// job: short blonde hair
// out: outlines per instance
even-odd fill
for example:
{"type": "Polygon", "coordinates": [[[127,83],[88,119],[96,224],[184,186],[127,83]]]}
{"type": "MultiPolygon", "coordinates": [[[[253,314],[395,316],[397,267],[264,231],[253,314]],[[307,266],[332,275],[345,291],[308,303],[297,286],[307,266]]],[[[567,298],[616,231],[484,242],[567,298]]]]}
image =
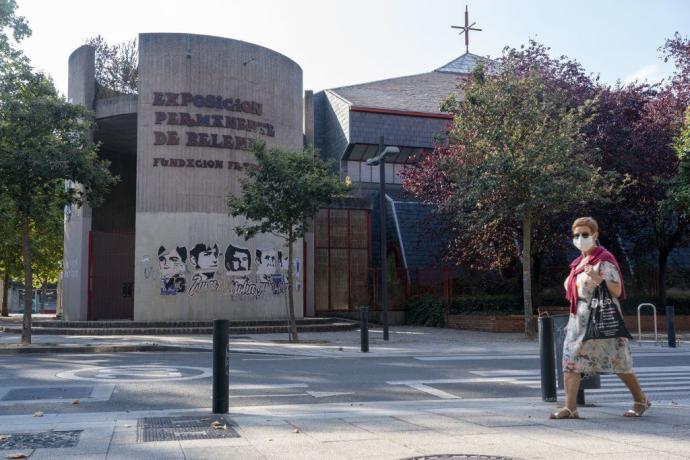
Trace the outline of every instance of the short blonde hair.
{"type": "Polygon", "coordinates": [[[580,217],[573,222],[571,229],[573,230],[577,227],[585,226],[589,228],[592,233],[598,233],[599,227],[597,221],[591,217],[580,217]]]}

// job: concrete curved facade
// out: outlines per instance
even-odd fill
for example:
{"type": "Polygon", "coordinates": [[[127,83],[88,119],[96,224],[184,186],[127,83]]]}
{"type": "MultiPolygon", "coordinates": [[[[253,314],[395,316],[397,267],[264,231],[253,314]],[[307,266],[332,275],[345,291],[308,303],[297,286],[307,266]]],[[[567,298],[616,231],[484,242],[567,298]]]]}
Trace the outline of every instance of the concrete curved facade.
{"type": "MultiPolygon", "coordinates": [[[[228,216],[227,195],[239,193],[244,167],[254,161],[251,146],[255,140],[265,141],[267,145],[296,150],[303,148],[302,70],[294,61],[269,49],[241,41],[209,36],[165,33],[139,35],[139,73],[138,94],[95,100],[92,47],[80,47],[70,58],[70,99],[95,110],[97,121],[95,135],[104,156],[112,161],[124,181],[107,198],[104,208],[74,210],[66,226],[64,300],[65,316],[69,319],[102,319],[102,304],[120,295],[132,303],[132,313],[118,315],[140,320],[270,319],[286,316],[286,294],[284,290],[287,251],[280,239],[266,234],[248,241],[236,236],[234,229],[241,222],[228,216]],[[121,280],[129,269],[132,281],[121,280]],[[109,270],[119,273],[108,279],[109,270]],[[124,268],[114,268],[120,261],[124,268]]],[[[295,292],[296,310],[301,317],[304,296],[301,289],[302,241],[294,245],[299,273],[295,292]]]]}

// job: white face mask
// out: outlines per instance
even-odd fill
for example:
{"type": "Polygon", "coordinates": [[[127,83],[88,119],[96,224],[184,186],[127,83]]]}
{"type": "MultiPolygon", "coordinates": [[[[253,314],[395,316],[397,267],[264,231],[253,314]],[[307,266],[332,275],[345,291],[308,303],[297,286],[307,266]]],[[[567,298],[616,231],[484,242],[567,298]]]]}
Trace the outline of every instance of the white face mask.
{"type": "Polygon", "coordinates": [[[580,236],[576,238],[573,238],[573,243],[576,248],[583,252],[585,252],[592,248],[594,245],[593,237],[591,235],[586,238],[580,236]]]}

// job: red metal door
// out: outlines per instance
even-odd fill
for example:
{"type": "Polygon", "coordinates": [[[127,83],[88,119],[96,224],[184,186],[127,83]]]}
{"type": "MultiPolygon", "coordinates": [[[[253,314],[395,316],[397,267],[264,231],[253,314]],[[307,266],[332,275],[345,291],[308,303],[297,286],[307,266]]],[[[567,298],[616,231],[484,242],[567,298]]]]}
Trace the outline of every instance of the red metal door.
{"type": "Polygon", "coordinates": [[[91,231],[89,259],[89,273],[88,320],[120,319],[133,319],[134,264],[134,251],[135,237],[134,233],[118,233],[91,231]]]}

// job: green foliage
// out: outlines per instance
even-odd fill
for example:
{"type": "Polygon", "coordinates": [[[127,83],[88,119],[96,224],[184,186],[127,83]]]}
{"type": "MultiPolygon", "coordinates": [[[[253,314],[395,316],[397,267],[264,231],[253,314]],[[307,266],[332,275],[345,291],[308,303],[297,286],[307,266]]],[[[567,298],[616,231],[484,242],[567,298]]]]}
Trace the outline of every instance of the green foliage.
{"type": "Polygon", "coordinates": [[[408,301],[406,307],[406,324],[433,327],[445,327],[446,321],[445,308],[441,299],[435,298],[429,294],[424,294],[408,301]]]}
{"type": "Polygon", "coordinates": [[[25,18],[21,16],[16,16],[16,9],[17,7],[16,0],[0,0],[0,68],[4,68],[7,64],[12,65],[17,58],[21,57],[21,52],[15,49],[15,45],[23,39],[31,36],[31,31],[25,18]]]}
{"type": "Polygon", "coordinates": [[[254,144],[254,152],[257,164],[247,168],[247,176],[240,181],[242,193],[240,197],[232,196],[228,197],[228,206],[233,217],[245,217],[245,222],[235,228],[237,235],[249,239],[260,233],[271,233],[285,240],[288,247],[288,300],[289,322],[292,340],[297,341],[298,337],[294,311],[293,280],[293,243],[304,236],[308,229],[309,220],[315,216],[320,208],[327,206],[345,193],[345,188],[333,172],[330,164],[322,160],[311,150],[296,152],[284,151],[277,148],[267,149],[265,143],[257,141],[254,144]]]}
{"type": "Polygon", "coordinates": [[[260,233],[274,233],[291,243],[304,236],[307,230],[308,220],[314,217],[320,208],[327,206],[340,197],[344,196],[345,188],[333,173],[330,164],[322,160],[310,150],[302,152],[289,152],[275,148],[267,149],[264,143],[256,141],[254,151],[257,164],[247,168],[247,177],[241,181],[242,197],[231,196],[227,199],[232,217],[243,216],[249,221],[236,228],[237,235],[249,239],[260,233]]]}
{"type": "MultiPolygon", "coordinates": [[[[110,174],[108,162],[98,159],[96,146],[91,143],[91,115],[84,107],[67,103],[57,92],[51,80],[43,74],[34,72],[27,66],[17,66],[12,72],[5,72],[0,83],[0,195],[16,218],[20,230],[25,287],[34,285],[33,256],[38,249],[37,273],[45,281],[53,276],[58,267],[54,263],[58,255],[59,232],[55,230],[56,217],[67,205],[100,204],[104,195],[117,179],[110,174]]],[[[22,344],[31,344],[31,297],[25,296],[22,344]]]]}
{"type": "Polygon", "coordinates": [[[54,204],[46,209],[40,216],[35,216],[32,220],[30,240],[31,244],[32,273],[34,274],[34,287],[38,288],[44,285],[57,283],[62,266],[64,237],[64,206],[59,202],[60,192],[56,190],[54,204]]]}
{"type": "Polygon", "coordinates": [[[95,48],[95,72],[97,84],[97,98],[105,98],[125,94],[138,94],[138,51],[136,39],[129,41],[112,45],[108,44],[102,36],[98,36],[88,39],[85,43],[95,48]]]}
{"type": "MultiPolygon", "coordinates": [[[[63,208],[57,202],[56,205],[32,220],[30,228],[32,271],[35,275],[34,282],[34,287],[39,287],[46,283],[56,283],[62,266],[63,250],[63,208]]],[[[4,196],[0,196],[0,233],[3,237],[0,241],[0,272],[7,273],[11,280],[22,283],[22,262],[21,217],[16,211],[11,200],[4,196]]],[[[58,192],[54,196],[59,197],[58,192]]]]}
{"type": "Polygon", "coordinates": [[[41,73],[25,72],[2,82],[3,98],[0,102],[0,168],[1,192],[12,201],[19,213],[32,219],[43,215],[46,209],[69,204],[81,205],[87,201],[94,206],[100,204],[104,194],[115,181],[108,169],[108,162],[98,159],[96,148],[90,141],[90,114],[84,107],[67,103],[56,91],[51,80],[41,73]],[[63,181],[71,181],[66,187],[63,181]]]}
{"type": "Polygon", "coordinates": [[[622,188],[623,183],[614,172],[606,173],[587,162],[585,130],[591,122],[595,105],[593,101],[576,102],[568,88],[574,85],[555,71],[562,66],[542,54],[537,43],[526,50],[507,50],[498,73],[489,75],[480,66],[469,81],[462,85],[463,97],[450,98],[443,107],[454,115],[453,124],[448,134],[450,154],[439,155],[437,168],[451,185],[445,208],[454,210],[457,237],[455,243],[464,250],[464,259],[492,260],[496,243],[486,236],[505,233],[504,240],[509,243],[518,239],[518,233],[503,230],[522,227],[523,292],[526,334],[532,334],[532,259],[535,253],[532,247],[536,229],[544,227],[551,217],[596,202],[609,202],[622,188]]]}
{"type": "Polygon", "coordinates": [[[690,220],[690,107],[688,107],[685,113],[685,118],[683,126],[679,134],[674,140],[672,147],[678,158],[678,168],[676,174],[669,183],[670,187],[666,198],[663,205],[677,212],[680,217],[686,220],[690,220]]]}
{"type": "Polygon", "coordinates": [[[569,210],[574,206],[611,196],[618,181],[603,181],[601,172],[587,164],[583,155],[586,147],[583,130],[589,122],[593,108],[591,101],[577,108],[570,108],[568,95],[564,91],[549,86],[536,70],[523,74],[511,71],[509,66],[499,76],[477,78],[464,87],[465,100],[455,102],[455,122],[450,134],[451,143],[463,146],[462,156],[467,168],[454,168],[450,173],[457,188],[450,201],[463,211],[463,217],[473,229],[499,219],[523,221],[524,216],[531,215],[538,221],[543,215],[569,210]]]}

